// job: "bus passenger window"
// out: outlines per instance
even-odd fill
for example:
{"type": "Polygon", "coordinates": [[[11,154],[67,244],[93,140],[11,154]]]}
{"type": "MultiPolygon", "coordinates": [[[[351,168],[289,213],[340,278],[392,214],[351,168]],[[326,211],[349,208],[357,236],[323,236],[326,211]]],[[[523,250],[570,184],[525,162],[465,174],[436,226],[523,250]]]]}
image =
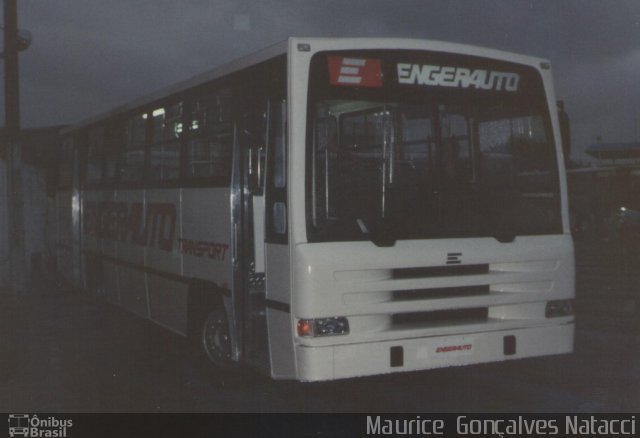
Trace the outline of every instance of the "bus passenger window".
{"type": "Polygon", "coordinates": [[[231,157],[233,130],[231,120],[231,92],[227,89],[197,99],[192,102],[187,124],[188,133],[186,163],[188,178],[195,178],[222,177],[226,178],[230,175],[231,165],[231,157]]]}
{"type": "Polygon", "coordinates": [[[138,182],[143,180],[144,176],[145,135],[146,131],[147,113],[141,115],[135,116],[129,119],[128,124],[128,136],[125,148],[121,150],[120,171],[120,177],[122,181],[131,182],[138,182]]]}
{"type": "Polygon", "coordinates": [[[104,127],[99,127],[89,132],[89,141],[87,153],[86,170],[86,184],[96,184],[102,182],[103,168],[104,146],[104,127]]]}
{"type": "Polygon", "coordinates": [[[152,144],[150,152],[150,173],[153,180],[165,181],[178,179],[180,175],[180,140],[182,136],[183,128],[182,120],[183,106],[181,101],[177,103],[166,107],[155,109],[152,113],[153,133],[152,144]]]}
{"type": "Polygon", "coordinates": [[[127,129],[125,123],[120,122],[113,125],[108,130],[105,139],[105,145],[104,149],[105,155],[105,159],[104,182],[109,183],[116,182],[118,177],[118,158],[120,152],[125,146],[127,135],[127,129]]]}
{"type": "Polygon", "coordinates": [[[72,155],[73,141],[70,137],[63,142],[63,144],[61,148],[61,152],[58,159],[58,187],[63,188],[69,188],[72,183],[72,155]]]}

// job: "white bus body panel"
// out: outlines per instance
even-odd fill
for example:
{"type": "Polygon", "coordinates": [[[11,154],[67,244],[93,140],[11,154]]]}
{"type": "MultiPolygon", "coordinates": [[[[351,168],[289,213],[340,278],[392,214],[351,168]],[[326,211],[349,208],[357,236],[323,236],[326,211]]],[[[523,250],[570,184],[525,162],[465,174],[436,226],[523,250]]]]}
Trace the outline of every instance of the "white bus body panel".
{"type": "Polygon", "coordinates": [[[508,359],[518,359],[544,355],[568,353],[573,351],[574,325],[565,324],[542,327],[462,334],[454,336],[437,336],[405,339],[348,345],[309,348],[302,345],[296,346],[296,354],[298,362],[298,379],[305,381],[317,381],[356,377],[403,371],[413,371],[474,364],[498,361],[503,357],[503,335],[515,336],[518,342],[518,352],[508,359]],[[390,348],[401,346],[404,352],[404,365],[400,367],[390,367],[389,362],[390,348]],[[439,348],[459,345],[473,345],[470,351],[453,351],[439,354],[439,348]]]}
{"type": "Polygon", "coordinates": [[[182,228],[178,237],[183,239],[182,245],[195,242],[196,248],[194,252],[185,247],[182,251],[183,270],[181,274],[188,278],[196,278],[209,281],[224,289],[230,289],[232,282],[232,256],[231,243],[232,229],[230,205],[230,190],[226,188],[195,188],[191,189],[182,189],[181,209],[182,221],[182,228]]]}
{"type": "Polygon", "coordinates": [[[570,352],[573,347],[573,317],[545,318],[546,301],[573,298],[574,282],[573,249],[570,236],[517,237],[513,243],[503,244],[492,238],[450,239],[423,241],[399,241],[392,248],[377,248],[370,242],[300,244],[295,249],[296,273],[294,287],[298,298],[291,314],[298,318],[342,316],[349,318],[350,331],[349,335],[296,339],[297,378],[304,380],[322,380],[398,371],[414,370],[570,352]],[[488,307],[488,320],[479,322],[392,324],[392,314],[467,309],[488,307]],[[488,273],[401,279],[392,279],[392,270],[436,266],[443,266],[450,252],[462,253],[462,260],[465,265],[489,264],[488,273]],[[418,293],[415,298],[394,299],[394,291],[426,291],[444,288],[469,287],[490,285],[487,295],[431,298],[418,293]],[[397,367],[390,366],[390,349],[393,345],[404,348],[404,365],[397,367]],[[503,338],[508,335],[516,336],[516,355],[504,355],[503,338]],[[464,349],[436,353],[437,347],[460,347],[464,349]]]}
{"type": "MultiPolygon", "coordinates": [[[[134,241],[131,230],[123,229],[131,225],[110,225],[117,228],[118,234],[117,238],[100,236],[86,224],[83,233],[83,259],[86,266],[89,259],[98,259],[101,263],[102,284],[99,289],[109,300],[122,306],[132,312],[147,318],[178,333],[187,335],[188,288],[192,281],[206,281],[222,289],[230,289],[232,272],[231,249],[231,220],[228,188],[167,188],[151,190],[140,189],[112,191],[89,190],[84,193],[84,208],[101,210],[103,218],[115,215],[114,211],[121,207],[130,215],[134,204],[142,205],[142,218],[135,228],[139,231],[142,240],[134,241]]],[[[85,278],[85,286],[91,280],[85,278]]]]}
{"type": "MultiPolygon", "coordinates": [[[[271,374],[272,378],[294,378],[296,373],[294,350],[294,333],[292,329],[292,323],[291,312],[267,306],[266,310],[270,358],[271,374]]],[[[266,258],[269,274],[266,278],[266,300],[282,303],[289,303],[291,298],[291,282],[290,245],[265,244],[266,258]]]]}

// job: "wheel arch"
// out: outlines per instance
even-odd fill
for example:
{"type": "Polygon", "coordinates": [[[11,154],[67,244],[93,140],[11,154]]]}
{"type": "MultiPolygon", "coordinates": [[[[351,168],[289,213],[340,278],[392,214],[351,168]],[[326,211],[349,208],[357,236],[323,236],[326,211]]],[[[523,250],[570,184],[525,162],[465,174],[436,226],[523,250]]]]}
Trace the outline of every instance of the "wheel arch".
{"type": "Polygon", "coordinates": [[[236,363],[239,359],[237,337],[233,329],[234,325],[231,320],[231,316],[234,315],[231,294],[229,290],[212,282],[200,280],[194,280],[189,284],[187,315],[187,336],[195,347],[200,347],[202,331],[202,325],[210,312],[219,307],[223,307],[229,327],[229,331],[232,353],[232,361],[236,363]]]}

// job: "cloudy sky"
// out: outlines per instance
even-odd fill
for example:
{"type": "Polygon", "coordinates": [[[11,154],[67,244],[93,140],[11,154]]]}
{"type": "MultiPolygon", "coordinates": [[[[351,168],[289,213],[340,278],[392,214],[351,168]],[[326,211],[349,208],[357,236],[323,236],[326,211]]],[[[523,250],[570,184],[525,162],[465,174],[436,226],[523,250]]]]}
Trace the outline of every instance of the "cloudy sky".
{"type": "Polygon", "coordinates": [[[22,112],[23,127],[32,127],[72,123],[193,75],[291,36],[388,36],[426,38],[474,44],[545,57],[552,61],[558,98],[564,99],[571,118],[575,150],[583,149],[599,136],[606,142],[636,140],[640,126],[640,0],[361,0],[102,0],[19,0],[19,27],[32,31],[33,45],[20,56],[22,112]]]}

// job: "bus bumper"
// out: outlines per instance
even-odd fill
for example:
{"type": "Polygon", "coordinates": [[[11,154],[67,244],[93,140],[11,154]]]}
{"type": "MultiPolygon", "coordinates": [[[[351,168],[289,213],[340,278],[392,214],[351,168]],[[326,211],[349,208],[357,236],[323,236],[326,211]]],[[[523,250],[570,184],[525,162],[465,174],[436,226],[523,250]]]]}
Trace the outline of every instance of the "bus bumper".
{"type": "Polygon", "coordinates": [[[572,352],[574,343],[574,323],[560,325],[476,333],[460,335],[402,339],[388,341],[315,347],[296,345],[297,379],[303,381],[319,381],[357,377],[378,374],[431,369],[452,366],[458,366],[572,352]]]}

